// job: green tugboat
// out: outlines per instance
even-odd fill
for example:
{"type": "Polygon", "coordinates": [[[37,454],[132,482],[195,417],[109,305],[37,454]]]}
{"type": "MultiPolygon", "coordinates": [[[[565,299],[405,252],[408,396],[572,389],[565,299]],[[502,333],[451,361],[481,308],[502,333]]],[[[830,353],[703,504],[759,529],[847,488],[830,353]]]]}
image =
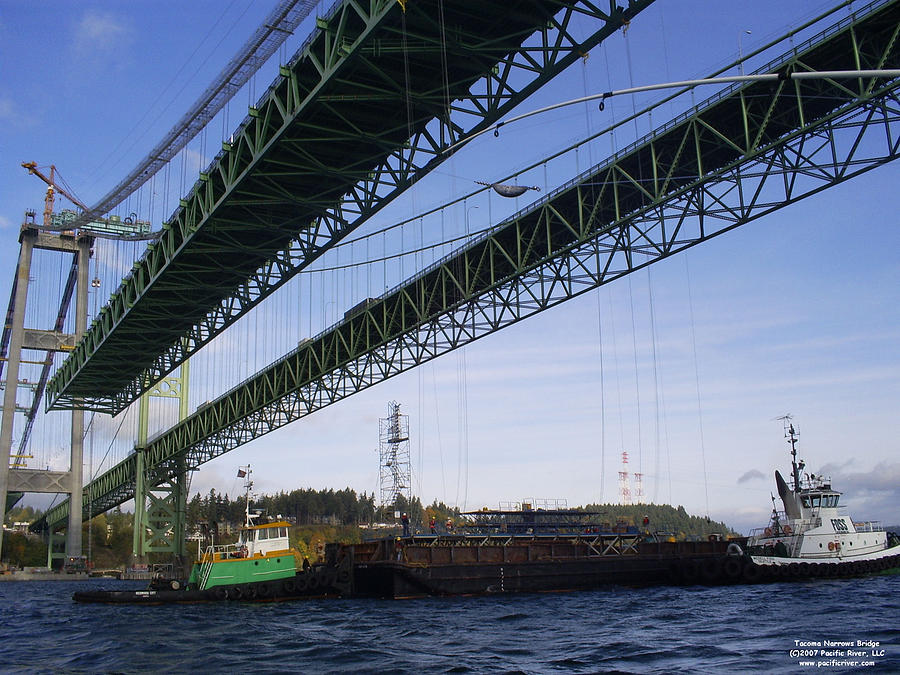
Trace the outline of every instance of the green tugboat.
{"type": "Polygon", "coordinates": [[[187,588],[201,591],[214,590],[214,595],[220,599],[226,599],[230,595],[235,598],[268,597],[279,586],[277,582],[297,577],[297,555],[290,545],[288,533],[291,524],[282,520],[260,524],[256,522],[261,514],[250,510],[251,471],[248,467],[240,471],[245,474],[245,521],[236,542],[223,545],[210,545],[194,564],[187,582],[187,588]]]}
{"type": "Polygon", "coordinates": [[[198,555],[186,582],[178,579],[154,579],[147,590],[104,590],[76,592],[72,598],[78,602],[159,604],[200,602],[222,600],[257,601],[284,600],[302,596],[315,597],[348,594],[351,584],[352,564],[349,559],[338,561],[331,555],[326,563],[312,565],[291,547],[289,540],[289,523],[283,520],[260,523],[261,514],[250,509],[251,472],[249,466],[240,470],[245,478],[245,522],[235,542],[222,545],[211,544],[198,555]]]}

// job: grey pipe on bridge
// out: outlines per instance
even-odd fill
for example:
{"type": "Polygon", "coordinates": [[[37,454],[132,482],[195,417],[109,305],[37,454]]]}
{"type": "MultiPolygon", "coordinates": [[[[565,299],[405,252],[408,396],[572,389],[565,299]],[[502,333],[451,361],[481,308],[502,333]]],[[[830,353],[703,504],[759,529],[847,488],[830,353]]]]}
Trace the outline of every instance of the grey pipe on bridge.
{"type": "Polygon", "coordinates": [[[473,140],[489,132],[493,132],[495,136],[499,136],[499,130],[504,126],[557,109],[588,102],[600,100],[600,109],[603,110],[605,100],[614,97],[667,89],[680,88],[692,89],[699,86],[735,83],[764,82],[774,82],[791,80],[836,79],[849,79],[878,77],[891,78],[900,77],[900,69],[867,69],[860,70],[785,72],[716,77],[667,82],[609,91],[569,100],[543,107],[497,123],[464,139],[446,148],[443,152],[449,153],[469,143],[473,140]]]}

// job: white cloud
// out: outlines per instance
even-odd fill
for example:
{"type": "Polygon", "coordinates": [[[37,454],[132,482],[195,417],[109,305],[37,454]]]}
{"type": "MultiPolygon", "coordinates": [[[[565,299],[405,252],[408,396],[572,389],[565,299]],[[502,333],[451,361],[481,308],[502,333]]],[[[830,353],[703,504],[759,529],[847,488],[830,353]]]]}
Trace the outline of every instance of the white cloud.
{"type": "Polygon", "coordinates": [[[832,464],[822,466],[822,472],[831,476],[839,488],[853,494],[862,494],[883,492],[900,496],[900,462],[892,462],[882,461],[868,472],[848,472],[844,470],[850,467],[850,461],[840,466],[832,464]]]}
{"type": "Polygon", "coordinates": [[[88,10],[76,27],[75,39],[77,48],[90,49],[96,49],[98,45],[113,43],[118,39],[126,36],[128,31],[125,22],[117,18],[111,13],[94,10],[88,10]]]}
{"type": "Polygon", "coordinates": [[[0,120],[14,120],[16,116],[15,113],[15,107],[12,101],[8,98],[4,97],[0,97],[0,120]]]}
{"type": "Polygon", "coordinates": [[[129,44],[133,30],[129,22],[113,13],[88,9],[75,27],[73,35],[73,46],[76,57],[80,60],[91,63],[121,63],[123,46],[129,44]],[[116,59],[108,58],[113,52],[117,55],[116,59]]]}
{"type": "Polygon", "coordinates": [[[12,129],[30,129],[39,125],[40,121],[41,112],[37,106],[33,106],[29,107],[26,115],[21,105],[16,102],[16,100],[7,96],[0,96],[0,121],[12,129]]]}

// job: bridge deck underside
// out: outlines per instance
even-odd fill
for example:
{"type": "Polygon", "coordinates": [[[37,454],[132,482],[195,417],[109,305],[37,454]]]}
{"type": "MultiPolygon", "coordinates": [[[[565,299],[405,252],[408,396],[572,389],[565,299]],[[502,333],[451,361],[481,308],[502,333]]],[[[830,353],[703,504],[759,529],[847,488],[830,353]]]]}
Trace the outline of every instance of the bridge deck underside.
{"type": "MultiPolygon", "coordinates": [[[[822,144],[828,155],[821,185],[794,197],[786,185],[783,204],[761,204],[758,213],[750,213],[754,196],[740,197],[734,211],[746,211],[721,224],[697,225],[698,232],[680,234],[680,222],[667,233],[643,231],[633,223],[682,199],[689,190],[708,181],[734,180],[723,175],[750,163],[765,163],[776,156],[797,162],[797,173],[813,173],[799,156],[805,146],[834,135],[827,124],[837,117],[889,107],[892,124],[881,136],[890,149],[871,163],[889,161],[898,153],[895,119],[899,118],[896,83],[871,79],[862,80],[793,80],[748,84],[723,92],[581,176],[381,298],[378,302],[295,350],[247,382],[208,405],[153,442],[145,449],[151,484],[171,478],[183,457],[191,469],[240,445],[371,384],[577,294],[528,289],[514,284],[542,267],[555,266],[560,286],[572,285],[572,279],[589,275],[581,260],[569,254],[588,241],[596,258],[605,250],[621,252],[625,259],[617,269],[596,270],[594,278],[584,280],[583,291],[627,273],[638,267],[733,228],[854,174],[853,148],[845,159],[829,154],[837,145],[822,144]],[[478,327],[466,304],[491,292],[502,299],[476,319],[497,326],[478,327]],[[469,336],[441,334],[438,319],[459,313],[469,336]],[[330,390],[337,373],[349,384],[336,395],[330,390]],[[409,362],[392,364],[384,354],[393,350],[409,362]],[[407,335],[415,345],[411,352],[395,346],[407,335]]],[[[894,2],[853,25],[828,36],[827,40],[772,64],[775,69],[833,70],[900,67],[900,3],[894,2]]],[[[133,464],[127,460],[90,485],[95,502],[109,508],[133,495],[133,464]]],[[[799,179],[788,168],[776,180],[786,183],[799,179]]],[[[864,128],[863,118],[852,118],[846,129],[864,128]]],[[[663,218],[654,227],[665,230],[663,218]]]]}
{"type": "MultiPolygon", "coordinates": [[[[68,361],[61,366],[50,386],[51,399],[82,405],[114,396],[143,375],[159,355],[176,344],[214,308],[236,295],[244,281],[305,232],[349,191],[363,189],[374,173],[416,133],[450,133],[448,103],[466,94],[476,81],[551,20],[562,4],[545,0],[513,0],[501,3],[465,2],[442,3],[443,23],[437,2],[410,2],[405,13],[397,3],[383,0],[369,4],[381,8],[364,17],[348,2],[329,19],[329,28],[316,34],[302,54],[282,75],[256,110],[252,110],[231,148],[226,148],[195,185],[190,196],[134,268],[68,361]]],[[[314,259],[349,231],[344,229],[308,253],[314,259]]],[[[503,102],[506,92],[485,93],[503,102]]]]}

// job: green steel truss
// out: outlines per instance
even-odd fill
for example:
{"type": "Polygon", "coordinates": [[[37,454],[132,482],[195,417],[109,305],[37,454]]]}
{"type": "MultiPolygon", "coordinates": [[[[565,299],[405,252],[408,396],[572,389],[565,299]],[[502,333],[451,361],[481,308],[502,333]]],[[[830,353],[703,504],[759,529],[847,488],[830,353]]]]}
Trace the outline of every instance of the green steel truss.
{"type": "MultiPolygon", "coordinates": [[[[518,321],[900,157],[900,81],[878,79],[785,81],[751,84],[727,89],[568,183],[389,292],[374,303],[306,343],[153,441],[146,449],[148,481],[159,483],[178,473],[181,461],[190,469],[329,404],[518,321]]],[[[900,3],[895,0],[854,21],[848,19],[829,30],[818,43],[806,43],[762,70],[766,72],[899,67],[900,3]]],[[[130,498],[134,488],[134,464],[132,456],[90,485],[97,513],[130,498]]],[[[65,522],[61,507],[46,517],[50,523],[65,522]]]]}
{"type": "Polygon", "coordinates": [[[52,409],[80,407],[116,414],[167,373],[285,283],[385,205],[451,155],[443,151],[462,138],[486,128],[654,1],[630,0],[624,10],[612,0],[510,0],[500,3],[466,1],[410,0],[404,12],[394,0],[345,1],[332,12],[256,106],[164,228],[160,240],[151,244],[48,385],[48,406],[52,409]],[[587,39],[572,33],[575,18],[594,21],[587,39]]]}
{"type": "Polygon", "coordinates": [[[144,518],[146,530],[142,543],[141,555],[148,553],[172,553],[180,556],[184,556],[185,538],[185,527],[187,488],[186,474],[183,473],[156,486],[153,492],[147,492],[148,502],[144,518]]]}
{"type": "MultiPolygon", "coordinates": [[[[178,556],[184,555],[186,506],[189,486],[188,474],[183,467],[170,479],[154,486],[146,480],[142,453],[138,452],[136,458],[134,501],[133,555],[141,557],[149,553],[172,553],[178,556]]],[[[188,416],[190,365],[189,359],[182,364],[178,376],[166,376],[141,397],[140,403],[137,447],[145,448],[148,437],[150,398],[166,398],[178,400],[180,422],[188,416]]]]}

